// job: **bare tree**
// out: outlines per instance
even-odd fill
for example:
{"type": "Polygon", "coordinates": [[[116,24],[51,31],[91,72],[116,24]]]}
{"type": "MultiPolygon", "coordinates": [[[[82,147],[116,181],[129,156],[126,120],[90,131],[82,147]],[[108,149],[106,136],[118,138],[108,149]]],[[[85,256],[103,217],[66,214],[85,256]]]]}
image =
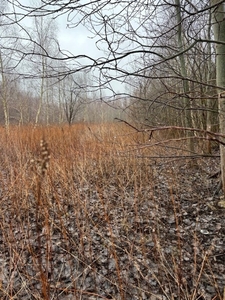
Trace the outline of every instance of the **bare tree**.
{"type": "Polygon", "coordinates": [[[53,61],[49,60],[48,54],[54,56],[57,51],[57,40],[56,36],[57,28],[56,24],[54,20],[48,17],[34,16],[33,21],[33,40],[35,40],[35,44],[33,46],[31,43],[30,47],[34,47],[33,50],[34,54],[32,56],[32,63],[40,77],[40,80],[36,79],[38,85],[40,89],[39,94],[40,95],[39,99],[40,99],[37,111],[36,113],[35,124],[38,124],[43,105],[44,103],[45,105],[46,121],[48,125],[49,119],[49,102],[50,80],[53,61]],[[47,51],[48,55],[47,55],[45,55],[47,51]]]}
{"type": "Polygon", "coordinates": [[[3,112],[4,114],[4,120],[5,126],[8,131],[10,119],[9,114],[9,108],[10,92],[12,80],[14,80],[11,74],[15,68],[16,48],[18,51],[17,44],[17,40],[14,35],[14,26],[9,26],[9,21],[5,15],[7,8],[7,1],[1,0],[0,3],[0,14],[1,12],[0,21],[0,40],[1,38],[0,47],[0,70],[1,90],[0,94],[3,112]]]}
{"type": "MultiPolygon", "coordinates": [[[[218,89],[219,115],[220,132],[224,135],[225,133],[225,92],[224,94],[225,86],[225,5],[223,1],[215,0],[211,0],[211,4],[214,8],[212,9],[213,23],[214,34],[216,45],[216,77],[218,89]]],[[[221,164],[221,169],[223,188],[224,194],[225,196],[225,149],[224,145],[225,139],[223,138],[220,146],[221,164]]]]}
{"type": "Polygon", "coordinates": [[[66,119],[69,125],[73,125],[72,124],[75,120],[84,107],[85,99],[84,90],[83,92],[82,83],[82,78],[77,76],[76,77],[71,75],[69,77],[68,75],[64,81],[63,94],[63,105],[65,113],[66,119]]]}

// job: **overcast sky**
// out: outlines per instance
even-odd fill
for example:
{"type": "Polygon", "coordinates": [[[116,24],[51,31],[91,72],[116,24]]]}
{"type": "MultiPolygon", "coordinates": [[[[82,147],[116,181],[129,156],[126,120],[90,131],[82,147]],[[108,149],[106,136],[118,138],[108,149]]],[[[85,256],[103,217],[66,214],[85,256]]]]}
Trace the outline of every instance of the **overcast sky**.
{"type": "MultiPolygon", "coordinates": [[[[67,15],[63,15],[57,18],[58,30],[58,38],[61,50],[65,50],[70,51],[73,55],[86,55],[96,59],[100,57],[104,56],[104,52],[97,48],[95,43],[97,39],[93,38],[93,34],[88,31],[85,27],[80,24],[78,27],[72,28],[68,28],[67,15]]],[[[125,86],[124,86],[119,82],[114,81],[111,84],[114,90],[119,93],[124,91],[125,86]]],[[[110,96],[111,92],[105,90],[104,95],[106,96],[110,96]]]]}
{"type": "MultiPolygon", "coordinates": [[[[56,18],[56,23],[58,28],[56,34],[60,47],[62,51],[69,51],[73,56],[80,55],[86,55],[92,58],[96,59],[104,56],[104,52],[99,50],[96,46],[97,39],[93,38],[93,34],[89,30],[81,24],[77,27],[72,28],[67,25],[72,25],[67,21],[68,14],[64,14],[56,18]]],[[[112,85],[116,92],[121,92],[123,89],[121,83],[113,82],[112,85]]],[[[27,27],[32,27],[33,23],[32,18],[27,18],[23,19],[24,24],[27,27]]],[[[20,0],[21,5],[29,6],[33,0],[20,0]]],[[[90,63],[90,61],[87,62],[90,63]]]]}
{"type": "Polygon", "coordinates": [[[62,50],[67,50],[71,52],[72,54],[77,55],[83,54],[96,58],[103,55],[103,53],[97,49],[96,45],[95,44],[95,39],[90,38],[91,34],[84,26],[80,25],[78,26],[80,27],[72,28],[68,28],[67,15],[63,15],[57,18],[58,29],[59,27],[58,35],[58,39],[62,50]]]}

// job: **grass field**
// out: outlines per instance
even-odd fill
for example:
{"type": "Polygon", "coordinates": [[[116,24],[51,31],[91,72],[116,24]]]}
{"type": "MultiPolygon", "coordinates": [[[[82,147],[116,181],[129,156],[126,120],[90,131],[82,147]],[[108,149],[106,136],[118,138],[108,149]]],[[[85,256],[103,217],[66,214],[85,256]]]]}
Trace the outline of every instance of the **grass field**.
{"type": "Polygon", "coordinates": [[[170,136],[154,134],[149,142],[149,132],[136,132],[133,128],[121,123],[107,124],[76,124],[70,127],[65,126],[33,127],[11,127],[8,135],[4,129],[0,129],[1,164],[0,177],[0,299],[91,299],[144,299],[217,299],[224,300],[225,275],[225,231],[224,210],[217,209],[212,196],[216,181],[207,177],[218,169],[218,158],[197,158],[193,166],[188,159],[174,159],[178,155],[186,155],[185,141],[169,141],[170,136]]]}

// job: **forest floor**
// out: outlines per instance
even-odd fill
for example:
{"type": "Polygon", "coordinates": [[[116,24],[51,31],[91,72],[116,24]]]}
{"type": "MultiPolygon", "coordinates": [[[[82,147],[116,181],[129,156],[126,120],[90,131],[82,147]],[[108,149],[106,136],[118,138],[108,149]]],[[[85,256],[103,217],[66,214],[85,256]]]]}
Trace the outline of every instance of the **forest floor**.
{"type": "Polygon", "coordinates": [[[225,299],[225,209],[219,206],[221,192],[215,194],[219,181],[219,175],[211,176],[219,170],[219,158],[216,150],[212,157],[199,157],[192,159],[185,157],[188,153],[183,139],[172,139],[171,134],[161,137],[156,134],[148,141],[149,133],[138,133],[123,124],[95,125],[79,124],[71,127],[48,127],[44,128],[20,127],[12,127],[8,135],[2,130],[0,137],[1,152],[0,191],[0,299],[46,299],[67,300],[83,299],[98,300],[102,299],[131,300],[183,299],[196,300],[225,299]],[[44,137],[48,146],[44,142],[40,142],[44,137]]]}

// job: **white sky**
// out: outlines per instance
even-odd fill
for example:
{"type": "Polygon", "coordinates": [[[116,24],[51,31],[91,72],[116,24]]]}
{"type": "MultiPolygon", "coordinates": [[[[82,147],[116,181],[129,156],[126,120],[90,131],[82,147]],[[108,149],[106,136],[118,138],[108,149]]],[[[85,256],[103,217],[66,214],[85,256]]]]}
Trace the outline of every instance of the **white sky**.
{"type": "MultiPolygon", "coordinates": [[[[67,14],[64,14],[56,18],[56,23],[58,28],[56,34],[60,47],[62,51],[69,51],[73,56],[80,55],[86,55],[92,58],[96,59],[104,56],[104,52],[97,48],[95,43],[97,39],[93,38],[93,34],[88,31],[86,27],[85,27],[80,24],[78,27],[70,28],[66,25],[71,24],[67,20],[67,14]]],[[[114,82],[112,85],[116,92],[121,92],[122,88],[121,83],[114,82]]],[[[23,20],[24,24],[28,27],[32,27],[32,20],[28,17],[23,20]]],[[[27,6],[35,0],[20,0],[20,3],[27,6]]]]}
{"type": "Polygon", "coordinates": [[[67,25],[68,24],[66,15],[62,15],[55,20],[57,20],[58,28],[58,38],[61,49],[64,50],[70,51],[72,54],[77,55],[85,55],[96,58],[101,55],[102,57],[103,53],[99,51],[95,45],[95,40],[91,38],[91,34],[84,26],[80,25],[78,26],[80,27],[72,28],[68,28],[67,25]]]}
{"type": "MultiPolygon", "coordinates": [[[[92,58],[96,59],[104,56],[104,52],[99,50],[96,46],[95,43],[97,39],[93,38],[93,34],[89,32],[87,28],[86,28],[80,24],[78,27],[72,28],[67,27],[68,22],[67,21],[67,15],[62,15],[56,19],[58,26],[58,35],[57,35],[61,50],[66,50],[75,55],[86,55],[92,58]]],[[[120,82],[113,81],[111,84],[115,92],[124,92],[124,88],[120,82]]],[[[111,92],[104,92],[104,96],[108,96],[111,95],[111,92]]]]}

